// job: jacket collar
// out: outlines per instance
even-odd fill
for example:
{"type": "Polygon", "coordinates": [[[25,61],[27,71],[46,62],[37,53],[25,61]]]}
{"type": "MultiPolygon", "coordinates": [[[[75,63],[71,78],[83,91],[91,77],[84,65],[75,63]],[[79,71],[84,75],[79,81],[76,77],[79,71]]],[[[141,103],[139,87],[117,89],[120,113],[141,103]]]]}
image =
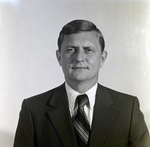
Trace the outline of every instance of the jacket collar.
{"type": "Polygon", "coordinates": [[[71,147],[69,146],[76,147],[77,147],[77,144],[75,136],[73,127],[71,118],[68,104],[68,100],[64,84],[60,86],[59,87],[54,89],[49,101],[48,102],[47,104],[49,108],[48,109],[48,114],[50,119],[54,126],[57,133],[58,134],[61,141],[65,147],[71,147]]]}
{"type": "Polygon", "coordinates": [[[97,94],[96,93],[96,98],[93,115],[93,120],[92,125],[91,134],[89,142],[89,147],[98,146],[103,146],[104,142],[113,123],[117,115],[117,111],[115,107],[115,104],[111,96],[106,88],[100,85],[98,85],[97,94]]]}

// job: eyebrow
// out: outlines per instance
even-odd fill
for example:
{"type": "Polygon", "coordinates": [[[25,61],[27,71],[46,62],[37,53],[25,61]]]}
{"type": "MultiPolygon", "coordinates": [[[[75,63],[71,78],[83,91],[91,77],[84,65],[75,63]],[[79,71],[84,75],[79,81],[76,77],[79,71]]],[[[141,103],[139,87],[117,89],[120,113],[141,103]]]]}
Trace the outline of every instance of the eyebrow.
{"type": "MultiPolygon", "coordinates": [[[[77,46],[74,44],[69,44],[65,47],[70,47],[77,48],[78,46],[77,44],[77,46]]],[[[81,46],[86,47],[93,47],[93,44],[89,43],[91,44],[84,44],[81,46]]]]}
{"type": "Polygon", "coordinates": [[[67,45],[66,48],[70,48],[68,47],[74,48],[78,48],[78,46],[72,45],[67,45]]]}

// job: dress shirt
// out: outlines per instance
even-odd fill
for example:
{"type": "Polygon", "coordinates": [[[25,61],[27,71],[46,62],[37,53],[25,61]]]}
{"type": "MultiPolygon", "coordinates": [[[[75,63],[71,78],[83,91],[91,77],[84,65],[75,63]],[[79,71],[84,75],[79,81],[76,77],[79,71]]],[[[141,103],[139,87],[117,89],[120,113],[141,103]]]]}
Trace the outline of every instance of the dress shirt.
{"type": "Polygon", "coordinates": [[[86,94],[88,96],[89,100],[89,106],[88,108],[85,104],[84,109],[84,110],[88,119],[88,120],[90,124],[90,128],[92,124],[93,114],[94,107],[95,101],[96,92],[98,84],[97,83],[90,89],[86,92],[84,93],[79,93],[71,88],[65,81],[65,86],[68,98],[69,106],[71,117],[75,115],[76,111],[75,110],[75,101],[77,96],[79,95],[86,94]]]}

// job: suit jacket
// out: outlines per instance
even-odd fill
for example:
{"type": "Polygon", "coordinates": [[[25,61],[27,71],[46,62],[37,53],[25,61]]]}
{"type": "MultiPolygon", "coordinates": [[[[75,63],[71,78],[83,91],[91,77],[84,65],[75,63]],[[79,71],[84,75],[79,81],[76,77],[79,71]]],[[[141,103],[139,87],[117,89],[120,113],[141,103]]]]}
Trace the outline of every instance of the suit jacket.
{"type": "MultiPolygon", "coordinates": [[[[68,100],[64,84],[60,86],[45,93],[24,100],[22,106],[14,143],[14,147],[77,147],[77,144],[75,136],[72,122],[68,105],[68,100]]],[[[98,85],[96,96],[96,100],[94,108],[93,120],[92,125],[89,141],[89,147],[146,147],[150,147],[150,141],[147,127],[144,120],[143,115],[139,109],[139,103],[136,97],[131,96],[117,92],[102,86],[98,85]]]]}

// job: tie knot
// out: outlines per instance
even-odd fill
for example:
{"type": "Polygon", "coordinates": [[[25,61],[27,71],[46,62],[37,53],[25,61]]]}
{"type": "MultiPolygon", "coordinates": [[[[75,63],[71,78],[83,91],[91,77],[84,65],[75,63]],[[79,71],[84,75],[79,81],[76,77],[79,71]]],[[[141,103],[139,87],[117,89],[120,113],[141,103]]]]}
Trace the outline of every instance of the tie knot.
{"type": "Polygon", "coordinates": [[[88,105],[89,103],[88,96],[85,94],[77,96],[76,101],[76,102],[78,105],[78,107],[83,107],[84,105],[88,105]]]}

